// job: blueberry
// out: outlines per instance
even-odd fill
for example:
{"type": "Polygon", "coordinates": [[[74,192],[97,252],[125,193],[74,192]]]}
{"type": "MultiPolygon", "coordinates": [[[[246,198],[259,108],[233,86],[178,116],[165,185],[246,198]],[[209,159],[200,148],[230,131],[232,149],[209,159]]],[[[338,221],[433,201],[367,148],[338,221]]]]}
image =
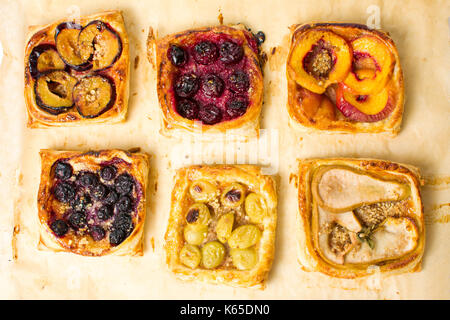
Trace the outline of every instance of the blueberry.
{"type": "Polygon", "coordinates": [[[132,200],[127,196],[123,196],[117,201],[116,206],[118,212],[127,212],[131,211],[132,207],[132,200]]]}
{"type": "Polygon", "coordinates": [[[239,45],[231,41],[226,41],[220,45],[220,59],[223,63],[228,64],[236,63],[241,60],[244,54],[243,48],[239,45]]]}
{"type": "Polygon", "coordinates": [[[111,244],[112,245],[117,245],[121,243],[125,240],[127,236],[125,232],[121,230],[117,229],[113,229],[110,233],[109,237],[109,241],[111,244]]]}
{"type": "Polygon", "coordinates": [[[105,236],[106,235],[105,231],[101,226],[95,225],[96,226],[92,226],[89,230],[89,232],[91,236],[94,240],[94,241],[98,241],[102,240],[105,236]]]}
{"type": "Polygon", "coordinates": [[[211,97],[219,97],[222,93],[224,89],[224,84],[221,78],[216,75],[212,74],[209,74],[202,79],[202,90],[206,96],[211,97]]]}
{"type": "Polygon", "coordinates": [[[116,191],[120,194],[123,195],[129,194],[132,190],[134,185],[134,181],[132,177],[127,173],[123,173],[116,178],[114,183],[116,191]]]}
{"type": "Polygon", "coordinates": [[[241,93],[246,92],[250,86],[249,78],[248,77],[246,73],[242,71],[236,71],[230,75],[229,78],[230,86],[230,90],[234,92],[241,93]]]}
{"type": "Polygon", "coordinates": [[[92,196],[95,200],[101,200],[105,198],[107,196],[108,192],[108,188],[103,184],[98,184],[93,187],[91,192],[92,196]]]}
{"type": "Polygon", "coordinates": [[[77,179],[82,186],[85,187],[92,187],[98,183],[98,178],[96,174],[89,172],[84,172],[80,173],[77,179]]]}
{"type": "Polygon", "coordinates": [[[133,224],[131,215],[126,213],[119,213],[121,214],[117,215],[112,225],[114,230],[115,229],[116,229],[124,231],[128,237],[130,232],[133,228],[133,224]]]}
{"type": "Polygon", "coordinates": [[[91,198],[88,193],[83,193],[81,194],[77,194],[72,204],[72,208],[76,211],[83,211],[86,209],[87,205],[91,204],[91,198]]]}
{"type": "Polygon", "coordinates": [[[116,191],[110,189],[107,195],[103,201],[107,204],[109,205],[113,205],[114,204],[118,201],[119,197],[116,191]]]}
{"type": "Polygon", "coordinates": [[[235,118],[243,115],[246,111],[248,106],[248,102],[246,98],[242,97],[234,97],[227,101],[226,106],[226,112],[231,118],[235,118]]]}
{"type": "Polygon", "coordinates": [[[176,106],[177,110],[177,111],[181,116],[190,120],[193,120],[197,118],[199,109],[198,105],[196,102],[189,99],[180,99],[182,100],[178,101],[176,106]]]}
{"type": "Polygon", "coordinates": [[[215,124],[221,121],[222,117],[221,110],[213,104],[209,104],[204,106],[200,109],[198,117],[204,124],[211,125],[215,124]]]}
{"type": "Polygon", "coordinates": [[[193,56],[195,61],[200,64],[204,65],[208,65],[212,63],[217,59],[218,55],[218,50],[216,45],[210,41],[203,41],[195,45],[193,52],[193,56]]]}
{"type": "Polygon", "coordinates": [[[71,183],[67,182],[61,182],[56,185],[53,191],[55,198],[59,201],[64,203],[68,203],[74,200],[75,196],[75,189],[73,185],[71,183]]]}
{"type": "Polygon", "coordinates": [[[50,227],[53,232],[59,237],[63,236],[67,233],[68,229],[68,227],[67,223],[63,220],[59,219],[60,220],[55,220],[55,221],[51,223],[50,227]]]}
{"type": "Polygon", "coordinates": [[[111,165],[110,165],[102,168],[100,172],[100,176],[104,181],[108,181],[113,180],[117,173],[117,169],[115,166],[111,165]]]}
{"type": "Polygon", "coordinates": [[[112,245],[117,245],[124,241],[126,239],[133,229],[133,224],[131,216],[127,214],[119,214],[115,219],[112,225],[111,231],[110,233],[109,240],[112,245]]]}
{"type": "Polygon", "coordinates": [[[176,80],[174,87],[175,92],[179,97],[186,98],[193,96],[198,90],[199,88],[199,83],[197,76],[194,74],[185,74],[181,76],[176,80]]]}
{"type": "Polygon", "coordinates": [[[55,165],[54,171],[55,177],[62,180],[66,180],[68,179],[72,176],[73,170],[71,165],[65,162],[60,162],[59,160],[55,165]]]}
{"type": "Polygon", "coordinates": [[[265,42],[266,37],[265,36],[264,32],[260,31],[258,32],[254,35],[258,43],[258,45],[260,45],[264,42],[265,42]]]}
{"type": "Polygon", "coordinates": [[[97,212],[97,216],[100,220],[105,221],[112,217],[113,213],[113,211],[110,206],[106,205],[105,205],[101,207],[100,207],[97,212]]]}
{"type": "Polygon", "coordinates": [[[86,227],[86,215],[84,212],[80,211],[75,211],[77,212],[74,212],[70,215],[69,220],[70,225],[75,229],[81,229],[85,227],[86,227]]]}
{"type": "Polygon", "coordinates": [[[187,61],[187,54],[185,50],[180,47],[176,45],[171,45],[168,51],[168,57],[172,63],[173,64],[178,67],[180,67],[184,65],[187,61]]]}

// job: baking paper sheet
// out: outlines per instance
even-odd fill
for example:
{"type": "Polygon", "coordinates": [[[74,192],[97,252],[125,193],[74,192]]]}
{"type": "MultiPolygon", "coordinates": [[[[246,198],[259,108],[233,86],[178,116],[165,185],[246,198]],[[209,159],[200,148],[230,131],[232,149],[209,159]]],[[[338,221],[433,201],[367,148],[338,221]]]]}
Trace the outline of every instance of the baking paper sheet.
{"type": "Polygon", "coordinates": [[[129,299],[425,299],[450,298],[449,203],[450,162],[449,147],[450,98],[449,89],[449,1],[331,1],[279,0],[275,2],[229,0],[167,1],[98,0],[56,1],[16,1],[0,0],[0,40],[3,52],[0,71],[0,298],[15,299],[129,299]],[[296,221],[297,199],[295,186],[288,178],[296,172],[296,158],[333,157],[337,156],[379,158],[411,164],[421,168],[426,183],[422,190],[426,219],[426,247],[422,272],[385,278],[378,275],[360,280],[333,279],[321,274],[302,271],[297,261],[297,242],[295,234],[301,231],[296,221]],[[182,164],[219,162],[248,162],[266,165],[267,173],[275,174],[278,185],[279,205],[275,260],[265,291],[178,281],[165,267],[163,241],[170,208],[170,197],[175,169],[182,164]],[[395,139],[377,135],[331,135],[298,133],[287,126],[285,64],[288,47],[289,25],[313,21],[344,21],[379,26],[390,33],[398,48],[404,73],[406,100],[402,130],[395,139]],[[226,143],[190,143],[166,138],[160,135],[160,119],[156,88],[156,73],[146,56],[146,40],[150,26],[160,36],[190,28],[218,24],[221,16],[224,24],[244,23],[255,32],[261,30],[267,35],[262,47],[269,57],[264,69],[265,95],[261,125],[263,129],[261,143],[238,144],[226,143]],[[37,251],[38,233],[36,202],[40,171],[39,148],[52,148],[76,150],[139,147],[152,156],[145,235],[144,257],[112,257],[92,258],[63,253],[37,251]],[[48,23],[63,17],[89,14],[110,9],[122,9],[129,35],[131,70],[129,111],[126,123],[75,128],[27,129],[23,94],[24,49],[27,26],[48,23]]]}

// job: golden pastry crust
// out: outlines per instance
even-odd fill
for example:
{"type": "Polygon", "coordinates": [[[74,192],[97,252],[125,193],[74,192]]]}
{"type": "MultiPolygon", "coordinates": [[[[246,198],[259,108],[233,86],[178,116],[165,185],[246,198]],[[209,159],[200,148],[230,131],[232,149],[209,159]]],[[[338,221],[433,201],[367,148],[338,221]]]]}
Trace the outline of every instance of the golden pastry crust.
{"type": "Polygon", "coordinates": [[[84,27],[92,21],[99,20],[105,23],[114,30],[120,38],[122,48],[120,56],[110,67],[97,72],[88,70],[79,72],[71,71],[71,74],[79,80],[84,76],[96,74],[101,75],[113,82],[115,89],[115,100],[114,104],[110,109],[96,117],[90,118],[85,118],[73,107],[66,112],[55,115],[47,112],[37,106],[34,88],[36,81],[31,75],[29,65],[29,58],[31,53],[34,48],[41,44],[49,44],[54,45],[55,41],[54,37],[56,28],[61,22],[69,22],[68,18],[49,24],[41,26],[30,26],[28,32],[24,58],[25,66],[25,85],[24,92],[28,118],[27,126],[31,128],[42,128],[68,126],[79,126],[87,124],[100,123],[116,123],[125,121],[128,106],[129,86],[129,44],[124,22],[121,12],[112,10],[82,17],[74,21],[84,27]]]}
{"type": "MultiPolygon", "coordinates": [[[[93,151],[84,152],[70,151],[40,150],[42,171],[38,197],[38,212],[40,237],[38,246],[39,250],[49,250],[55,252],[70,252],[86,256],[120,255],[139,256],[143,255],[143,234],[146,211],[146,197],[149,166],[149,158],[147,154],[141,153],[133,153],[116,149],[93,151]],[[93,241],[91,236],[86,233],[80,235],[71,230],[62,237],[56,236],[49,226],[50,219],[53,212],[60,216],[67,205],[57,202],[52,194],[55,179],[54,164],[59,160],[63,160],[73,167],[74,173],[87,171],[95,172],[106,165],[114,165],[117,170],[117,175],[124,173],[130,174],[135,180],[133,195],[137,200],[134,206],[132,221],[134,228],[127,238],[116,246],[112,246],[106,236],[100,241],[93,241]]],[[[105,225],[110,226],[111,223],[105,225]]]]}
{"type": "Polygon", "coordinates": [[[339,133],[386,133],[392,136],[397,135],[400,130],[402,120],[404,100],[404,87],[402,70],[397,49],[389,34],[380,30],[373,30],[364,25],[349,23],[338,23],[328,22],[326,23],[311,23],[291,26],[290,50],[287,61],[289,61],[295,46],[299,38],[307,31],[313,29],[323,29],[330,30],[349,41],[361,36],[368,35],[373,36],[382,41],[389,49],[394,58],[394,67],[387,85],[388,90],[392,93],[394,107],[392,112],[385,119],[375,122],[357,122],[346,120],[344,116],[335,108],[335,112],[339,115],[335,121],[324,117],[317,119],[308,115],[304,110],[299,99],[299,90],[300,86],[294,81],[291,74],[293,72],[287,63],[287,76],[288,98],[287,107],[290,119],[290,125],[298,130],[308,132],[339,133]]]}
{"type": "MultiPolygon", "coordinates": [[[[162,133],[169,136],[176,136],[180,137],[187,132],[198,138],[209,139],[217,139],[218,135],[223,134],[233,135],[237,139],[245,139],[259,135],[259,122],[263,96],[263,78],[258,46],[251,32],[243,25],[221,25],[219,26],[192,29],[169,35],[155,41],[150,36],[147,44],[149,48],[155,46],[156,50],[157,84],[157,89],[162,115],[162,133]],[[190,120],[179,115],[175,108],[175,98],[173,90],[174,78],[177,68],[168,60],[167,53],[170,45],[192,45],[199,39],[210,34],[223,34],[240,43],[244,51],[244,55],[248,60],[248,69],[246,69],[250,82],[249,95],[248,99],[250,103],[245,114],[239,117],[212,125],[202,124],[201,121],[190,120]]],[[[153,57],[149,55],[148,60],[153,61],[153,57]]]]}
{"type": "Polygon", "coordinates": [[[337,158],[335,159],[317,159],[299,160],[299,169],[297,182],[299,207],[298,216],[298,221],[303,230],[299,234],[299,261],[304,271],[319,271],[332,277],[353,279],[370,275],[378,271],[385,275],[398,274],[408,272],[420,272],[425,242],[425,229],[423,209],[420,192],[420,177],[418,168],[407,165],[380,160],[368,159],[353,159],[337,158]],[[314,208],[318,205],[311,187],[314,174],[320,168],[325,168],[326,166],[341,167],[360,172],[388,181],[396,181],[406,185],[410,188],[410,194],[408,200],[408,210],[405,216],[412,224],[417,231],[416,245],[410,250],[399,256],[391,257],[387,259],[379,259],[372,262],[358,263],[345,263],[340,264],[332,262],[324,256],[317,239],[319,237],[317,212],[314,208]]]}
{"type": "Polygon", "coordinates": [[[178,169],[171,200],[171,211],[165,238],[166,261],[169,268],[177,277],[183,280],[198,280],[218,284],[224,284],[237,287],[252,287],[264,289],[274,256],[274,247],[277,212],[277,199],[274,180],[269,176],[261,175],[261,167],[249,165],[222,165],[204,166],[199,165],[178,169]],[[223,265],[213,269],[198,268],[192,269],[182,264],[179,257],[180,251],[184,244],[183,228],[186,224],[185,216],[187,209],[193,201],[189,199],[189,188],[192,182],[200,179],[204,179],[210,182],[215,182],[219,184],[219,188],[223,188],[231,183],[238,182],[248,187],[247,193],[254,192],[262,196],[267,206],[267,215],[259,226],[263,229],[259,244],[259,249],[257,253],[258,261],[254,267],[248,270],[240,271],[233,267],[227,268],[223,265]]]}

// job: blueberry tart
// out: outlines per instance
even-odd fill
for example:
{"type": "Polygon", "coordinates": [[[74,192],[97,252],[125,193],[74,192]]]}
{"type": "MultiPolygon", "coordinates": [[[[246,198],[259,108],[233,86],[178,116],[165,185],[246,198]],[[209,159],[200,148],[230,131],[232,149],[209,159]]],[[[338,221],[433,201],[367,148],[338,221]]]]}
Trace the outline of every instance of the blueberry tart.
{"type": "Polygon", "coordinates": [[[121,255],[142,255],[143,251],[142,245],[146,206],[146,195],[149,160],[147,155],[143,153],[134,153],[118,150],[109,150],[82,152],[68,151],[41,150],[40,154],[42,166],[40,186],[38,196],[38,211],[40,231],[39,249],[47,249],[55,252],[62,251],[88,256],[121,255]]]}
{"type": "Polygon", "coordinates": [[[82,125],[92,123],[114,123],[125,120],[128,104],[128,88],[129,66],[128,39],[122,15],[119,11],[109,11],[79,18],[75,21],[69,20],[62,20],[47,25],[30,27],[25,50],[25,99],[28,115],[28,126],[32,128],[75,125],[82,125]]]}
{"type": "Polygon", "coordinates": [[[274,180],[269,176],[262,175],[260,167],[248,165],[216,165],[212,166],[193,166],[179,169],[176,175],[172,198],[170,217],[165,237],[166,260],[169,268],[181,280],[194,280],[233,286],[264,288],[274,255],[274,247],[277,212],[277,199],[274,180]]]}
{"type": "Polygon", "coordinates": [[[418,169],[414,167],[380,160],[364,159],[313,159],[300,161],[297,184],[298,190],[300,233],[300,261],[304,270],[321,272],[332,277],[343,278],[357,278],[379,273],[386,275],[420,271],[425,241],[425,229],[423,209],[420,192],[420,179],[418,169]]]}
{"type": "MultiPolygon", "coordinates": [[[[180,135],[187,132],[195,134],[201,132],[206,138],[213,137],[219,133],[226,133],[245,139],[258,134],[259,122],[263,96],[263,79],[261,67],[260,48],[261,41],[242,25],[232,26],[219,26],[189,30],[147,42],[149,47],[156,46],[157,82],[158,96],[162,113],[163,133],[170,135],[180,135]]],[[[153,56],[147,57],[153,62],[153,56]]]]}
{"type": "Polygon", "coordinates": [[[288,110],[291,125],[303,131],[350,133],[386,133],[393,136],[399,132],[402,120],[404,97],[404,88],[402,70],[397,49],[389,34],[380,30],[373,30],[364,25],[345,23],[315,23],[292,26],[290,51],[287,60],[288,110]]]}

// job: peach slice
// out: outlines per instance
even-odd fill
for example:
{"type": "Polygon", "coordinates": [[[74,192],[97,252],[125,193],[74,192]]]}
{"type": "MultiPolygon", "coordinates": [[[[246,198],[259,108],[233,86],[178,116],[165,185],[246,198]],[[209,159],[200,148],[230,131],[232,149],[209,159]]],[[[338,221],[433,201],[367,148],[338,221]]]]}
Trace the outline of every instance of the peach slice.
{"type": "Polygon", "coordinates": [[[352,41],[351,44],[353,51],[353,59],[352,68],[344,82],[355,94],[362,94],[362,95],[378,93],[383,89],[390,73],[392,69],[393,61],[392,55],[387,45],[375,36],[368,36],[366,35],[358,38],[352,41]]]}
{"type": "Polygon", "coordinates": [[[352,51],[345,39],[329,30],[321,29],[307,31],[298,41],[295,45],[288,62],[288,71],[296,82],[303,87],[315,93],[322,94],[330,84],[344,80],[351,69],[352,51]]]}
{"type": "Polygon", "coordinates": [[[350,89],[340,82],[336,92],[336,107],[342,112],[344,116],[351,120],[362,122],[375,122],[386,118],[393,110],[394,106],[389,96],[389,91],[385,88],[380,93],[369,95],[354,95],[350,89]]]}
{"type": "Polygon", "coordinates": [[[335,109],[333,104],[326,95],[321,95],[308,90],[304,88],[299,86],[298,91],[298,96],[299,102],[305,114],[308,118],[316,120],[320,118],[325,118],[331,120],[335,120],[335,109]]]}

